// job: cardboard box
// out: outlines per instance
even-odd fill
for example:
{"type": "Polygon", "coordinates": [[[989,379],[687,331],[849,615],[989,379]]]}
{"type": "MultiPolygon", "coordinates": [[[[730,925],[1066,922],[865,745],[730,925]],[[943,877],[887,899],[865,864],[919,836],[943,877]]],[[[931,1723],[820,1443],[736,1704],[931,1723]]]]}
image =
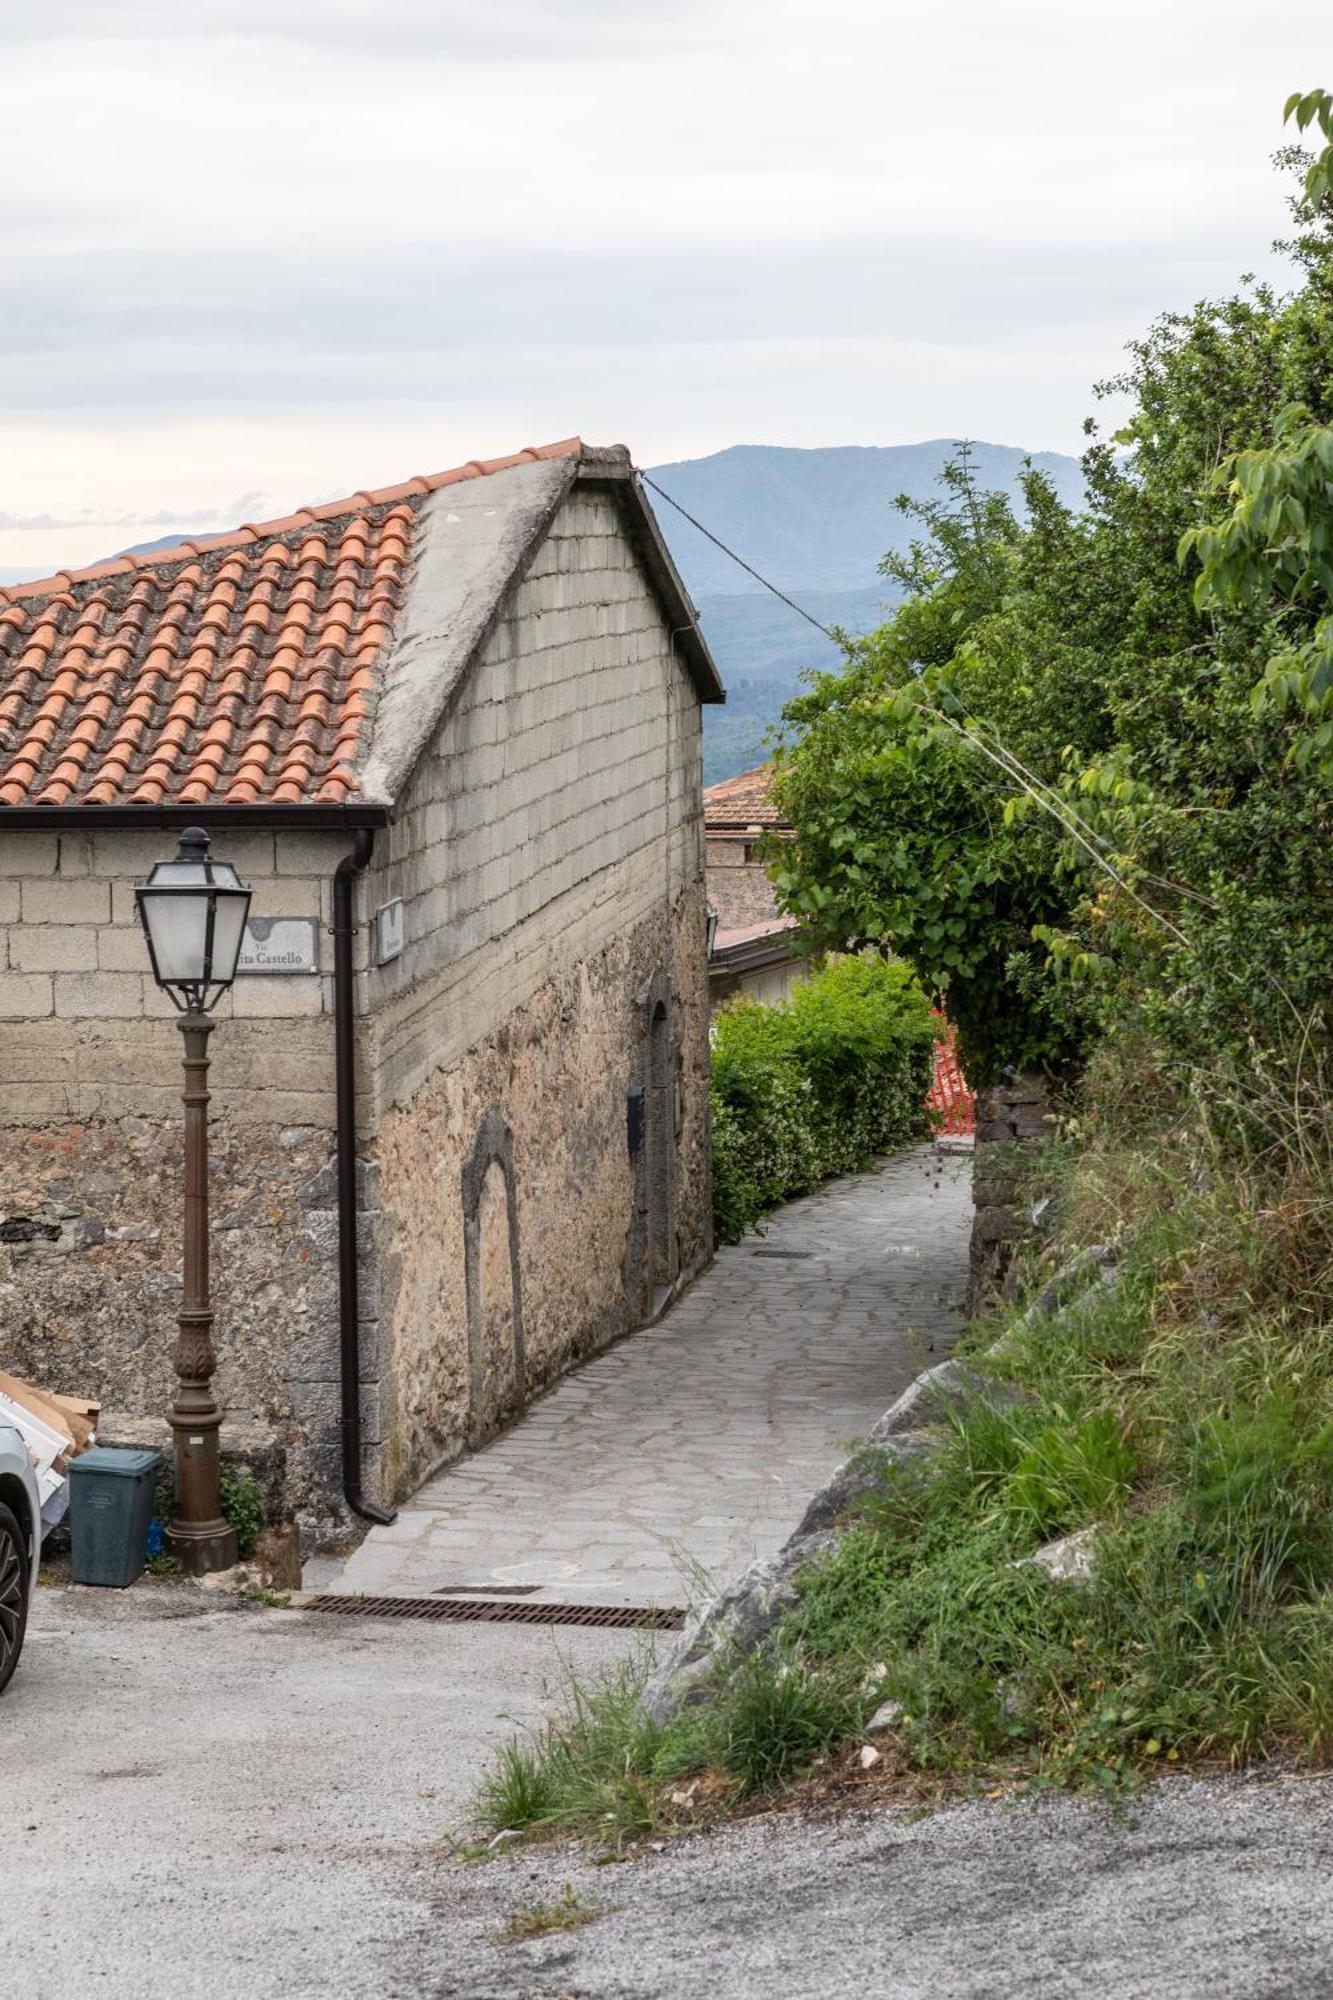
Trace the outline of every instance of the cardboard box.
{"type": "Polygon", "coordinates": [[[91,1421],[86,1411],[97,1412],[98,1406],[73,1399],[55,1397],[5,1372],[0,1370],[0,1396],[12,1414],[23,1413],[54,1440],[54,1453],[48,1461],[60,1472],[66,1471],[70,1459],[89,1447],[95,1436],[95,1416],[91,1421]]]}

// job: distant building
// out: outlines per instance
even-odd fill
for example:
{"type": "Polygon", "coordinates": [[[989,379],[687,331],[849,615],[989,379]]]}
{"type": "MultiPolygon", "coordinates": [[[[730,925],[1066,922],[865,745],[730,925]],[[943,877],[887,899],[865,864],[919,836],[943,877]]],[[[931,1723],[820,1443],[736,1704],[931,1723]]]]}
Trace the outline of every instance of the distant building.
{"type": "Polygon", "coordinates": [[[390,1501],[503,1425],[562,1371],[650,1317],[711,1249],[701,704],[723,699],[716,671],[626,453],[571,441],[302,510],[293,516],[0,591],[0,1364],[138,1419],[167,1407],[181,1247],[180,1041],[135,923],[134,886],[196,820],[254,889],[249,962],[222,1005],[212,1050],[214,1270],[220,1402],[285,1457],[286,1504],[317,1532],[337,1521],[343,1489],[390,1501]],[[335,1171],[341,1145],[356,1159],[355,1183],[335,1171]]]}
{"type": "MultiPolygon", "coordinates": [[[[762,841],[791,832],[772,799],[772,764],[764,764],[707,788],[703,793],[706,841],[708,902],[716,926],[709,958],[709,998],[712,1012],[736,997],[771,1004],[781,1002],[810,975],[811,961],[794,950],[797,919],[778,913],[774,889],[759,850],[762,841]]],[[[936,1133],[946,1144],[970,1146],[975,1102],[958,1063],[952,1029],[938,1046],[933,1084],[927,1101],[936,1133]]]]}
{"type": "Polygon", "coordinates": [[[712,1009],[736,997],[772,1004],[784,999],[809,976],[809,961],[794,949],[797,919],[778,913],[774,889],[758,847],[765,836],[791,831],[772,800],[772,765],[765,764],[709,787],[704,793],[708,900],[717,923],[709,963],[709,990],[712,1009]]]}

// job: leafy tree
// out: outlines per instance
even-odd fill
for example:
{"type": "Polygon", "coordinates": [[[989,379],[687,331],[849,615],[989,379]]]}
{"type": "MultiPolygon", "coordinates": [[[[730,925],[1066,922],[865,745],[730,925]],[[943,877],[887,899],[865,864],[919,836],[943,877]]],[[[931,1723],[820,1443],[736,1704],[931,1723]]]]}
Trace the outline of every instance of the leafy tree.
{"type": "MultiPolygon", "coordinates": [[[[796,833],[775,858],[778,892],[817,946],[872,942],[900,951],[948,1002],[970,1070],[983,1082],[1006,1063],[1068,1069],[1112,1022],[1143,1019],[1182,1068],[1252,1063],[1256,1046],[1322,1027],[1333,964],[1333,882],[1327,788],[1333,741],[1328,609],[1333,510],[1324,456],[1333,400],[1333,213],[1326,153],[1283,156],[1302,173],[1291,252],[1299,280],[1288,297],[1247,280],[1236,296],[1164,316],[1131,348],[1126,371],[1107,387],[1130,392],[1134,415],[1115,441],[1092,441],[1085,459],[1086,508],[1071,513],[1034,471],[1025,481],[1025,519],[974,486],[965,451],[947,472],[942,500],[918,510],[922,541],[886,566],[912,593],[890,622],[787,709],[777,792],[796,833]],[[1198,589],[1181,556],[1204,563],[1198,589]]],[[[1329,134],[1329,99],[1296,99],[1294,114],[1329,134]]]]}

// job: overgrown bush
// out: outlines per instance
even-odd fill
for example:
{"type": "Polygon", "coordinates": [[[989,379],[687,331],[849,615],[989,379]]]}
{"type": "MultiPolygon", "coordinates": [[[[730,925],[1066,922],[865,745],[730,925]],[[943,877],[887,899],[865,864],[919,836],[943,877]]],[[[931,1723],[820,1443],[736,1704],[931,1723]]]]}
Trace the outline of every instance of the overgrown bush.
{"type": "Polygon", "coordinates": [[[219,1475],[221,1509],[223,1516],[236,1533],[239,1557],[246,1559],[253,1553],[266,1522],[266,1505],[263,1487],[250,1468],[242,1463],[224,1462],[219,1475]]]}
{"type": "Polygon", "coordinates": [[[1257,1058],[1330,1046],[1333,949],[1333,98],[1314,91],[1287,108],[1320,149],[1285,156],[1297,174],[1289,291],[1244,279],[1236,294],[1161,315],[1110,387],[1133,404],[1126,427],[1084,454],[1085,504],[1069,509],[1035,467],[1023,479],[1023,508],[979,489],[964,445],[937,501],[900,501],[921,539],[883,564],[906,597],[881,630],[850,643],[842,671],[818,674],[786,710],[775,797],[793,831],[770,843],[778,898],[818,946],[872,945],[908,959],[930,992],[944,996],[970,1082],[985,1086],[1011,1065],[1075,1075],[1109,1025],[1139,1024],[1186,1087],[1229,1071],[1242,1086],[1257,1058]]]}
{"type": "Polygon", "coordinates": [[[863,955],[833,960],[778,1007],[739,1001],[722,1011],[715,1026],[712,1065],[714,1225],[718,1242],[735,1242],[764,1212],[835,1174],[851,1171],[923,1134],[936,1031],[925,996],[907,966],[877,956],[863,955]]]}

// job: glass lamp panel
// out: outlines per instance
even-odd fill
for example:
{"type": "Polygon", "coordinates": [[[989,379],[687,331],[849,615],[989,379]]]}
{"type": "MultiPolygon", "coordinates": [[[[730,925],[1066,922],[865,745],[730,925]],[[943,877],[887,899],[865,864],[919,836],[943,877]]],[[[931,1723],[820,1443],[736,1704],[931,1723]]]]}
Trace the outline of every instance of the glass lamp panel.
{"type": "Polygon", "coordinates": [[[157,881],[171,864],[166,864],[161,871],[154,870],[154,882],[142,891],[140,898],[145,924],[152,942],[158,980],[163,983],[197,982],[203,980],[208,906],[208,894],[154,893],[157,881]]]}
{"type": "MultiPolygon", "coordinates": [[[[214,923],[211,982],[227,986],[234,980],[250,901],[249,892],[235,892],[217,895],[214,923]]],[[[227,872],[235,879],[234,869],[227,872]]]]}
{"type": "Polygon", "coordinates": [[[173,859],[161,861],[154,865],[149,879],[148,888],[169,885],[174,887],[195,886],[202,890],[207,887],[209,879],[206,864],[192,859],[178,857],[173,859]]]}

